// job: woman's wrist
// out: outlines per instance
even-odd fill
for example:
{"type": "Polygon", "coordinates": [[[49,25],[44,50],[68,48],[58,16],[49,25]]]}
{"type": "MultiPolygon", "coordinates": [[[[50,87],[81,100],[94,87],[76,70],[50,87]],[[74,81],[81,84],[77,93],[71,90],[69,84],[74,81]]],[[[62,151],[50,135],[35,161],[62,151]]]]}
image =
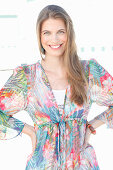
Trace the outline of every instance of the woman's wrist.
{"type": "Polygon", "coordinates": [[[95,129],[99,127],[104,124],[104,122],[96,118],[92,119],[91,121],[87,122],[92,125],[94,128],[95,129]]]}
{"type": "Polygon", "coordinates": [[[26,134],[31,137],[35,135],[35,131],[34,127],[25,123],[24,127],[22,131],[22,133],[26,134]]]}
{"type": "Polygon", "coordinates": [[[93,124],[90,124],[87,120],[86,125],[86,127],[89,129],[92,134],[96,134],[96,131],[92,125],[93,124]]]}
{"type": "Polygon", "coordinates": [[[88,128],[89,128],[92,134],[96,134],[96,130],[95,129],[104,124],[104,122],[98,119],[97,118],[97,117],[91,120],[92,121],[87,121],[86,126],[88,128]]]}

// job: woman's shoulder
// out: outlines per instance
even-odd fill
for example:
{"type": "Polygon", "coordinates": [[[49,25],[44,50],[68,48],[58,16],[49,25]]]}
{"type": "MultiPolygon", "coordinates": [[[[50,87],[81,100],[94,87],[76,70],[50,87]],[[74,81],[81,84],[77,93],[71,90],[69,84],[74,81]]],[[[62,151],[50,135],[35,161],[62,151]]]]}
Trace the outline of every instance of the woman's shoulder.
{"type": "Polygon", "coordinates": [[[102,77],[106,74],[108,74],[104,67],[99,63],[101,62],[99,62],[94,58],[92,58],[88,60],[87,59],[88,71],[89,76],[97,79],[101,79],[99,78],[102,77]]]}
{"type": "Polygon", "coordinates": [[[96,73],[99,72],[97,73],[101,72],[100,73],[104,71],[104,69],[100,62],[95,59],[96,58],[92,58],[89,60],[89,64],[90,72],[92,73],[96,73]]]}
{"type": "Polygon", "coordinates": [[[84,71],[87,78],[91,75],[95,76],[93,77],[98,76],[99,78],[99,75],[102,71],[103,73],[103,68],[98,62],[95,58],[92,58],[88,60],[81,60],[81,63],[84,71]]]}
{"type": "Polygon", "coordinates": [[[99,62],[94,58],[92,58],[88,60],[80,60],[82,65],[83,65],[84,68],[89,67],[89,68],[95,66],[96,67],[100,66],[99,62]]]}
{"type": "Polygon", "coordinates": [[[28,74],[32,73],[36,71],[36,67],[39,65],[40,61],[39,59],[36,63],[26,64],[27,63],[21,64],[21,65],[16,67],[14,70],[15,73],[19,72],[23,72],[27,74],[28,74]]]}

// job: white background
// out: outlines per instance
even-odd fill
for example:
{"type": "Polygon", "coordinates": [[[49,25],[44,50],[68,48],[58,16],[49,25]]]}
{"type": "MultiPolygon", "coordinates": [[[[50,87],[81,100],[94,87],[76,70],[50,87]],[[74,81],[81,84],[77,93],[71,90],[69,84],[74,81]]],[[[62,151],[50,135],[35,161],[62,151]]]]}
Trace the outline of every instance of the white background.
{"type": "MultiPolygon", "coordinates": [[[[87,59],[94,58],[113,76],[112,62],[113,54],[113,32],[112,34],[113,26],[112,22],[113,10],[113,2],[109,0],[44,0],[6,0],[2,1],[2,0],[0,2],[0,69],[12,69],[24,63],[30,64],[35,63],[40,57],[38,49],[36,33],[36,21],[40,10],[44,7],[49,4],[54,4],[62,6],[69,14],[72,18],[75,30],[77,47],[78,47],[78,53],[81,59],[87,59]],[[13,15],[16,17],[12,18],[3,17],[3,15],[13,15]]],[[[18,137],[11,140],[0,141],[0,170],[5,170],[9,169],[14,170],[24,170],[26,165],[27,158],[30,154],[32,149],[30,138],[22,133],[22,136],[18,136],[18,137]]],[[[113,151],[113,129],[107,129],[105,125],[102,126],[98,128],[96,136],[92,135],[90,139],[90,143],[94,146],[99,164],[101,170],[113,170],[113,159],[112,155],[113,151]]],[[[89,120],[106,109],[105,107],[101,107],[97,105],[93,104],[89,114],[89,120]]],[[[33,122],[25,111],[21,111],[14,116],[18,119],[33,125],[33,122]]],[[[0,71],[0,86],[1,88],[12,73],[12,71],[0,71]]]]}

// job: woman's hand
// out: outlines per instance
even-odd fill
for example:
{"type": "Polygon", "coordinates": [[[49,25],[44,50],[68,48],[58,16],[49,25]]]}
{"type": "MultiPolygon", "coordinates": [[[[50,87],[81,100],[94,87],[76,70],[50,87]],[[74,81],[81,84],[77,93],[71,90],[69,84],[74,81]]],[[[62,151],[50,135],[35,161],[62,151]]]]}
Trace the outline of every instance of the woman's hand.
{"type": "Polygon", "coordinates": [[[86,124],[86,132],[84,142],[84,149],[86,147],[89,142],[90,138],[91,133],[92,134],[95,135],[96,133],[96,131],[92,125],[92,124],[87,121],[86,124]]]}
{"type": "Polygon", "coordinates": [[[91,132],[91,131],[87,126],[86,131],[84,142],[84,145],[83,143],[85,149],[88,143],[89,143],[91,132]]]}

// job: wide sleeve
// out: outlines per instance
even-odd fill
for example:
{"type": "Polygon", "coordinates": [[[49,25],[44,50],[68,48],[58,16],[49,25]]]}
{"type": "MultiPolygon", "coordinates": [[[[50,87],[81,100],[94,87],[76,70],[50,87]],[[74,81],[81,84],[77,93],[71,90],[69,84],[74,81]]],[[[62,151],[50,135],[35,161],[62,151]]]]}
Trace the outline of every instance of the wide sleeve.
{"type": "Polygon", "coordinates": [[[15,68],[13,72],[13,73],[0,91],[0,139],[10,139],[15,137],[20,134],[22,130],[24,127],[25,123],[13,117],[14,114],[20,111],[25,109],[27,102],[27,79],[24,70],[24,68],[20,66],[16,68],[15,68]]]}
{"type": "Polygon", "coordinates": [[[103,121],[107,126],[109,128],[113,128],[113,77],[98,63],[95,59],[91,59],[90,61],[89,59],[89,81],[90,95],[92,104],[94,102],[101,106],[107,106],[108,108],[102,113],[94,118],[95,121],[95,119],[103,121]]]}

